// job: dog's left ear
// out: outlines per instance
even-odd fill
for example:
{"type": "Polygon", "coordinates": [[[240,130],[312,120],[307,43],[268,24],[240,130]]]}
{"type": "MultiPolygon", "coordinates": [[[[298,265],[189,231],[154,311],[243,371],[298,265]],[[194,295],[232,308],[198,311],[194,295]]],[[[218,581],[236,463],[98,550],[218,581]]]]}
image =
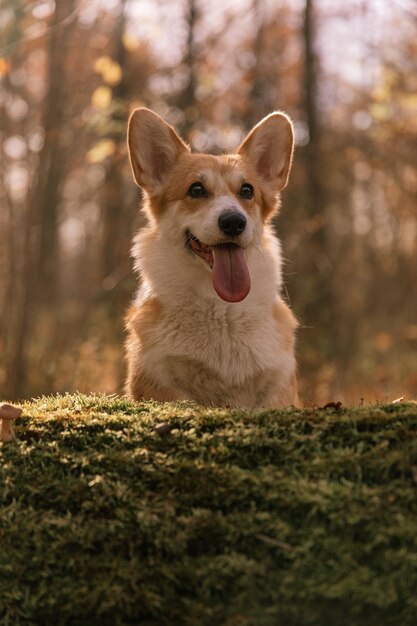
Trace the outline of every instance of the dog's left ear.
{"type": "Polygon", "coordinates": [[[256,169],[260,177],[272,185],[276,193],[282,190],[287,184],[292,161],[294,140],[292,120],[285,114],[280,112],[274,112],[263,119],[253,128],[238,149],[238,154],[249,159],[256,169]]]}

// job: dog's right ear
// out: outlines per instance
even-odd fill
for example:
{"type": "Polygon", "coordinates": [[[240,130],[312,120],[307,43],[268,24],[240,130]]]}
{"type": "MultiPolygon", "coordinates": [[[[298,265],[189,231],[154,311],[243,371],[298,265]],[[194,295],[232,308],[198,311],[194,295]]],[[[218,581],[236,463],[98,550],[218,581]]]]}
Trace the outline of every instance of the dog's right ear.
{"type": "Polygon", "coordinates": [[[129,120],[128,131],[128,144],[130,160],[134,178],[138,185],[145,188],[151,195],[156,194],[181,153],[189,150],[188,146],[182,141],[173,128],[158,115],[145,107],[134,110],[129,120]]]}

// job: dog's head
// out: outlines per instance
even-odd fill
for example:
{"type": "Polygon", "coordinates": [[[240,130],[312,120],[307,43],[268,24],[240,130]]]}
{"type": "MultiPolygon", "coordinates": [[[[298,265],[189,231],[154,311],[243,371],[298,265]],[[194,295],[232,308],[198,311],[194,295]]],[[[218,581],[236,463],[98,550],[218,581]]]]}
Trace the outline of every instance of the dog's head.
{"type": "Polygon", "coordinates": [[[131,164],[135,181],[145,190],[147,197],[146,209],[150,218],[158,223],[158,227],[166,230],[167,238],[189,252],[189,263],[199,263],[212,272],[212,284],[219,297],[229,302],[242,301],[250,292],[250,276],[246,260],[246,251],[253,245],[259,244],[263,226],[278,208],[278,194],[287,184],[293,152],[293,131],[291,122],[285,114],[278,112],[270,114],[252,129],[235,154],[218,156],[192,153],[173,128],[152,111],[142,108],[134,111],[129,120],[128,141],[131,164]]]}

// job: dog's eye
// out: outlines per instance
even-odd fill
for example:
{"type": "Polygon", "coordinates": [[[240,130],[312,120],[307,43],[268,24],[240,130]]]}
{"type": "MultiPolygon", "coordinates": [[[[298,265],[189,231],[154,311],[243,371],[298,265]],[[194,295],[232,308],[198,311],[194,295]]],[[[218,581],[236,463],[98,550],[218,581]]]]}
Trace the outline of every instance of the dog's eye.
{"type": "Polygon", "coordinates": [[[254,190],[252,186],[248,183],[243,183],[239,192],[240,197],[241,197],[245,199],[250,199],[252,198],[254,194],[254,190]]]}
{"type": "Polygon", "coordinates": [[[207,195],[207,191],[201,183],[196,182],[191,185],[188,190],[187,194],[193,198],[198,198],[203,197],[207,195]]]}

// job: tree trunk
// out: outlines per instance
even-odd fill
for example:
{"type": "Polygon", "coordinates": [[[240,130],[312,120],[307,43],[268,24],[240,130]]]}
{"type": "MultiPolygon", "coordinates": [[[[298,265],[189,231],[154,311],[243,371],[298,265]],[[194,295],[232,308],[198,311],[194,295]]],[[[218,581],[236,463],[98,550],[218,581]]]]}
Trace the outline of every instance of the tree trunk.
{"type": "MultiPolygon", "coordinates": [[[[125,141],[128,108],[126,103],[127,97],[127,84],[123,73],[120,82],[113,87],[113,98],[114,110],[112,116],[111,131],[107,136],[115,143],[115,149],[110,159],[106,175],[106,180],[100,195],[101,201],[102,229],[101,246],[101,281],[107,281],[111,287],[112,277],[121,265],[125,265],[129,255],[123,247],[122,241],[126,243],[123,234],[126,218],[123,201],[124,195],[123,167],[125,159],[123,148],[125,141]]],[[[114,59],[122,69],[126,64],[126,50],[122,40],[126,24],[125,6],[127,0],[122,0],[117,25],[115,31],[115,50],[114,59]]],[[[107,284],[103,284],[104,290],[107,284]]]]}
{"type": "Polygon", "coordinates": [[[49,87],[45,105],[44,118],[45,141],[40,156],[38,175],[32,200],[32,205],[36,222],[40,229],[37,265],[40,296],[49,302],[55,302],[57,298],[59,267],[58,232],[59,220],[59,200],[60,190],[65,169],[65,152],[62,145],[62,133],[64,126],[67,87],[65,79],[65,63],[67,55],[67,47],[70,28],[62,23],[74,10],[76,0],[66,0],[66,2],[57,2],[50,30],[50,37],[48,49],[49,74],[49,87]]]}
{"type": "Polygon", "coordinates": [[[254,18],[256,32],[254,40],[253,49],[255,59],[255,63],[252,74],[252,83],[249,95],[249,111],[248,111],[246,128],[250,129],[265,116],[275,108],[275,104],[266,98],[266,94],[268,90],[268,79],[265,80],[264,71],[264,47],[265,29],[264,12],[265,8],[264,4],[264,0],[253,0],[252,7],[254,18]]]}
{"type": "Polygon", "coordinates": [[[58,266],[58,227],[59,195],[64,167],[64,155],[61,149],[61,133],[64,123],[65,85],[65,64],[69,27],[65,22],[65,18],[74,11],[75,0],[69,0],[57,3],[49,28],[48,61],[48,90],[45,100],[43,119],[45,138],[43,147],[39,155],[39,165],[27,212],[23,251],[25,256],[21,280],[22,293],[17,315],[14,338],[6,380],[6,390],[9,398],[15,398],[24,394],[24,388],[27,375],[26,356],[31,338],[30,331],[35,317],[40,305],[46,303],[49,309],[56,307],[58,266]]]}
{"type": "MultiPolygon", "coordinates": [[[[317,64],[314,49],[315,34],[314,29],[313,0],[306,0],[304,16],[304,27],[305,71],[304,75],[305,83],[305,112],[309,136],[309,140],[305,149],[307,174],[308,193],[306,197],[308,217],[313,218],[320,215],[324,208],[323,193],[320,176],[320,145],[319,126],[317,108],[317,64]]],[[[323,227],[318,227],[315,233],[316,244],[320,247],[323,243],[323,227]]]]}
{"type": "Polygon", "coordinates": [[[186,85],[177,99],[176,104],[184,113],[184,123],[177,128],[186,139],[190,130],[196,121],[196,114],[197,110],[195,106],[196,102],[196,87],[197,83],[196,74],[196,57],[195,34],[195,27],[198,17],[198,10],[196,4],[196,0],[188,0],[187,7],[187,38],[186,51],[183,62],[187,69],[188,75],[186,85]]]}

